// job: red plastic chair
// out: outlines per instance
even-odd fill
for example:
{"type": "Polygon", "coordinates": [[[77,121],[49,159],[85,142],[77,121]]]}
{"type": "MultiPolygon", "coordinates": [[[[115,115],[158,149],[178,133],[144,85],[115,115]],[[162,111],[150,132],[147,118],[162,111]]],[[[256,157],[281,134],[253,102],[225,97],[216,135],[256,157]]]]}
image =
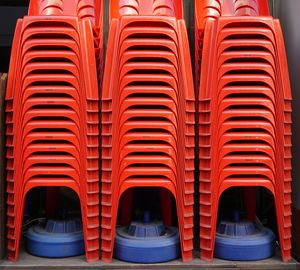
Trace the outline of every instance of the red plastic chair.
{"type": "MultiPolygon", "coordinates": [[[[198,128],[200,173],[200,240],[201,258],[209,261],[213,260],[214,242],[219,198],[224,190],[234,186],[241,186],[248,187],[262,186],[270,190],[274,196],[282,257],[284,261],[290,260],[291,214],[291,97],[287,66],[279,21],[269,17],[267,1],[263,0],[213,0],[211,1],[196,1],[196,75],[199,91],[199,124],[198,128]],[[201,75],[199,80],[200,69],[201,75]]],[[[247,196],[246,201],[250,218],[255,218],[255,198],[247,196]]]]}
{"type": "Polygon", "coordinates": [[[108,42],[102,94],[102,218],[101,226],[102,230],[101,240],[102,260],[109,262],[112,260],[117,213],[119,204],[122,209],[122,225],[130,221],[130,216],[133,192],[132,187],[159,187],[162,205],[163,220],[171,226],[170,204],[171,200],[169,192],[174,196],[176,202],[181,243],[182,257],[183,261],[192,260],[193,238],[193,225],[194,139],[194,94],[188,43],[185,25],[182,19],[182,4],[178,1],[163,0],[149,1],[124,0],[110,2],[110,29],[108,42]],[[118,203],[123,193],[123,199],[118,203]],[[125,202],[127,207],[121,207],[125,202]]]}
{"type": "Polygon", "coordinates": [[[99,259],[99,118],[99,95],[96,70],[102,74],[102,42],[101,1],[40,0],[31,0],[28,16],[18,21],[14,39],[6,97],[7,151],[7,190],[8,194],[7,205],[7,219],[9,260],[17,261],[25,197],[30,189],[39,186],[64,186],[73,189],[80,199],[87,261],[94,261],[99,259]]]}

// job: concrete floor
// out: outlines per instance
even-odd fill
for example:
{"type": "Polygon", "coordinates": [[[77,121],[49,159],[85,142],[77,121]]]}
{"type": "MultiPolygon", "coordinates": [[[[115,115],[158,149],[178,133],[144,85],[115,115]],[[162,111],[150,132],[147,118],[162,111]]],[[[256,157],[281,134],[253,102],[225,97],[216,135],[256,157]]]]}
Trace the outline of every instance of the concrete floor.
{"type": "Polygon", "coordinates": [[[114,259],[112,263],[107,263],[100,261],[89,263],[85,262],[85,256],[78,256],[69,258],[55,259],[44,258],[33,256],[29,254],[21,247],[18,260],[16,263],[6,260],[0,260],[0,270],[9,269],[54,269],[56,270],[63,269],[133,269],[138,270],[143,269],[183,269],[187,270],[202,269],[224,269],[228,270],[233,269],[260,269],[300,269],[300,264],[296,261],[294,259],[285,263],[281,261],[281,257],[278,250],[275,256],[264,260],[247,262],[237,261],[228,261],[215,258],[213,262],[206,262],[199,259],[199,251],[194,251],[194,260],[183,264],[180,259],[174,260],[169,262],[154,264],[138,264],[125,262],[114,259]]]}

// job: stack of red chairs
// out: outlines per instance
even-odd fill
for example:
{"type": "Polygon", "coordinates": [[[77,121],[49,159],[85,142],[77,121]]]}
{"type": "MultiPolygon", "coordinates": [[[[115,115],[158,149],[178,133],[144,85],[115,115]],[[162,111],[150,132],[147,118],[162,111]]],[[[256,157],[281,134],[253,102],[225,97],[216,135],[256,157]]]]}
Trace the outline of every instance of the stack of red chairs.
{"type": "MultiPolygon", "coordinates": [[[[13,45],[6,98],[7,150],[7,218],[9,259],[13,261],[17,260],[23,214],[25,194],[31,189],[38,186],[64,186],[73,189],[78,195],[80,199],[87,261],[93,261],[99,259],[99,123],[99,95],[97,81],[95,52],[94,44],[101,48],[100,36],[101,32],[101,1],[85,0],[31,0],[28,15],[18,20],[13,45]]],[[[99,51],[97,57],[102,58],[99,51]]]]}
{"type": "Polygon", "coordinates": [[[193,237],[194,128],[194,94],[188,42],[185,25],[183,18],[181,1],[154,0],[127,0],[123,1],[113,0],[110,7],[110,27],[103,83],[102,100],[102,217],[101,227],[102,231],[101,239],[102,259],[109,262],[112,260],[117,213],[120,197],[127,189],[135,187],[156,187],[169,190],[173,195],[176,201],[183,262],[192,259],[193,237]]]}
{"type": "Polygon", "coordinates": [[[199,134],[200,184],[200,240],[201,258],[205,260],[212,260],[213,256],[218,205],[219,197],[225,189],[235,186],[262,186],[271,191],[274,197],[282,257],[284,261],[290,260],[291,214],[291,95],[283,40],[279,21],[269,16],[267,0],[210,0],[202,1],[198,0],[196,4],[196,18],[197,36],[203,38],[201,74],[199,93],[199,134]]]}

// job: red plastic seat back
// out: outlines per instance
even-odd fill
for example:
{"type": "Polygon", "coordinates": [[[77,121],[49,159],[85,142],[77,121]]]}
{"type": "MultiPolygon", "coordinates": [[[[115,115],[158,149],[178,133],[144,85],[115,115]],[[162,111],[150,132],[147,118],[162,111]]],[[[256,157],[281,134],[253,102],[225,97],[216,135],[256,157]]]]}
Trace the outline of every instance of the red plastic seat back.
{"type": "Polygon", "coordinates": [[[129,15],[149,15],[166,16],[175,17],[178,19],[183,19],[183,9],[181,0],[141,0],[110,0],[110,12],[109,16],[110,20],[120,18],[120,16],[129,15]]]}
{"type": "Polygon", "coordinates": [[[28,16],[38,16],[42,15],[47,16],[68,15],[76,15],[76,2],[73,0],[31,0],[29,5],[28,16]]]}
{"type": "Polygon", "coordinates": [[[195,0],[195,12],[196,24],[199,30],[204,28],[206,20],[209,18],[213,19],[222,16],[270,16],[269,11],[268,0],[195,0]]]}
{"type": "Polygon", "coordinates": [[[28,16],[72,16],[78,16],[79,19],[90,19],[96,27],[102,25],[102,20],[103,16],[102,9],[102,0],[31,0],[29,6],[28,12],[28,16]]]}

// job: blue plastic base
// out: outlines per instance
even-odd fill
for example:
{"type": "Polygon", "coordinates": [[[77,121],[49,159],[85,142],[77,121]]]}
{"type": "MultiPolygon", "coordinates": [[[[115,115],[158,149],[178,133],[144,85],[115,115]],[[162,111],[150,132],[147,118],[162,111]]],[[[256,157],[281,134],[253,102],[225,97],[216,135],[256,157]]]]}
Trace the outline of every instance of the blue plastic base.
{"type": "Polygon", "coordinates": [[[162,236],[148,237],[141,237],[133,236],[128,234],[128,226],[126,227],[121,227],[116,229],[114,252],[114,256],[119,259],[124,261],[140,263],[154,263],[167,261],[172,260],[180,256],[180,239],[178,229],[174,227],[166,227],[165,232],[162,236]]]}
{"type": "Polygon", "coordinates": [[[57,221],[49,220],[45,228],[38,226],[33,226],[28,229],[26,237],[27,237],[27,251],[32,254],[43,257],[48,257],[59,258],[80,255],[85,253],[84,238],[83,232],[81,227],[81,223],[77,220],[65,221],[57,221]]]}
{"type": "Polygon", "coordinates": [[[268,258],[274,254],[275,244],[275,238],[274,234],[270,229],[263,227],[256,226],[256,232],[252,234],[248,235],[231,235],[216,233],[215,242],[214,252],[214,256],[220,258],[230,260],[247,261],[254,260],[258,260],[268,258]]]}

